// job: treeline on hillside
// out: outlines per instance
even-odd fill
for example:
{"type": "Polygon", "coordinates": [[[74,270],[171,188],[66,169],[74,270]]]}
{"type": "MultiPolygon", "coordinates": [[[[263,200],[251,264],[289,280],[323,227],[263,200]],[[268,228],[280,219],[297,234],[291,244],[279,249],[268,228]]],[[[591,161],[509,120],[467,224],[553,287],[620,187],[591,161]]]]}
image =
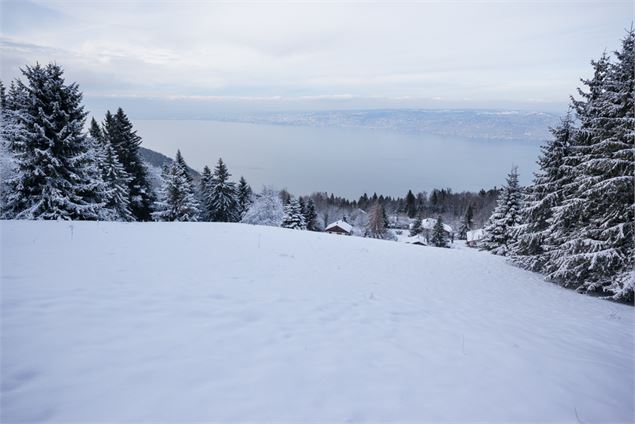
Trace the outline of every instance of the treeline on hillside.
{"type": "Polygon", "coordinates": [[[621,49],[615,52],[613,61],[606,53],[592,63],[594,73],[592,79],[582,80],[585,89],[578,89],[578,98],[571,97],[571,107],[558,126],[552,129],[552,137],[543,147],[539,160],[540,170],[535,174],[532,185],[523,189],[519,186],[517,170],[513,168],[498,199],[497,206],[486,227],[486,236],[482,243],[482,248],[497,254],[508,256],[521,267],[546,274],[547,278],[565,287],[618,300],[632,303],[635,280],[633,265],[635,255],[634,240],[635,200],[634,186],[635,96],[634,31],[630,30],[622,41],[621,49]]]}
{"type": "Polygon", "coordinates": [[[140,151],[141,140],[121,107],[113,114],[108,111],[100,124],[93,117],[87,132],[85,128],[87,114],[81,104],[82,96],[77,84],[65,84],[61,67],[55,64],[37,65],[22,70],[24,80],[18,79],[12,82],[7,91],[0,81],[2,172],[1,212],[4,219],[90,220],[141,221],[159,220],[170,221],[185,221],[208,220],[228,222],[238,222],[251,203],[251,189],[242,177],[237,186],[229,180],[229,172],[220,159],[213,175],[208,167],[203,170],[200,191],[192,187],[192,172],[178,151],[175,160],[163,166],[162,186],[158,195],[154,191],[140,151]]]}
{"type": "MultiPolygon", "coordinates": [[[[373,205],[377,203],[383,207],[388,219],[389,227],[406,228],[416,218],[443,216],[444,221],[457,228],[461,227],[466,215],[471,214],[470,229],[483,227],[495,206],[498,193],[498,189],[494,188],[477,192],[466,192],[454,193],[450,188],[446,189],[435,189],[430,192],[419,192],[415,195],[411,190],[403,197],[393,197],[374,194],[370,197],[365,193],[357,200],[351,200],[326,193],[314,193],[310,196],[318,208],[318,224],[324,227],[335,220],[345,218],[357,227],[364,227],[360,217],[359,210],[368,212],[373,205]]],[[[283,193],[283,198],[287,196],[283,193]]]]}

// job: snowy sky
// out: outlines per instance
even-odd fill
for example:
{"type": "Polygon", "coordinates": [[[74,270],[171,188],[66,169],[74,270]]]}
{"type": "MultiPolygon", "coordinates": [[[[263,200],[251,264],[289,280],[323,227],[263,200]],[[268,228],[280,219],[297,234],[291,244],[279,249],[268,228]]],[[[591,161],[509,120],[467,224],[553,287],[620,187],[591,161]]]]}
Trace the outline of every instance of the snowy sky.
{"type": "Polygon", "coordinates": [[[614,50],[633,17],[632,0],[566,1],[533,0],[358,2],[307,1],[233,2],[189,1],[108,1],[92,0],[10,1],[0,0],[2,16],[0,40],[3,80],[14,78],[25,63],[56,61],[64,66],[69,78],[78,82],[88,98],[141,99],[153,103],[179,100],[263,106],[273,104],[330,107],[422,106],[427,107],[521,107],[547,109],[564,105],[582,77],[589,74],[589,60],[598,57],[604,49],[614,50]]]}

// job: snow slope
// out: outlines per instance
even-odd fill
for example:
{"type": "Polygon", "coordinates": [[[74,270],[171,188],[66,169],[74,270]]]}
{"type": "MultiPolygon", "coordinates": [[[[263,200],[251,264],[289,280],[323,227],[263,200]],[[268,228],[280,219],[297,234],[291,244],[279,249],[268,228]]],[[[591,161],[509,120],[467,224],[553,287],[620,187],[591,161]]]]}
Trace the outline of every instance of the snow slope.
{"type": "Polygon", "coordinates": [[[298,422],[549,421],[633,421],[634,308],[574,293],[545,282],[539,276],[507,265],[503,258],[467,249],[441,249],[375,240],[235,224],[159,223],[2,222],[1,421],[29,420],[62,422],[133,421],[298,422]]]}

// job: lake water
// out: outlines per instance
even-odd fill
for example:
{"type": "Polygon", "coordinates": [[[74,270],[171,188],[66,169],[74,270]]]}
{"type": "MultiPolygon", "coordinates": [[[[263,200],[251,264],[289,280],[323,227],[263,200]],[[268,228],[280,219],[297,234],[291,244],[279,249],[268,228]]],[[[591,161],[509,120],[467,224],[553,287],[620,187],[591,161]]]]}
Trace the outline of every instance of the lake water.
{"type": "Polygon", "coordinates": [[[529,183],[539,154],[539,143],[472,139],[422,134],[408,134],[379,130],[305,127],[192,120],[141,120],[133,122],[143,140],[143,146],[173,157],[179,148],[190,166],[200,171],[205,164],[213,167],[220,156],[224,159],[236,181],[242,174],[257,191],[264,185],[287,189],[293,194],[306,194],[316,191],[325,191],[355,199],[364,192],[393,195],[404,195],[409,188],[415,192],[434,188],[451,187],[454,191],[475,190],[502,185],[512,165],[518,165],[522,183],[529,183]]]}

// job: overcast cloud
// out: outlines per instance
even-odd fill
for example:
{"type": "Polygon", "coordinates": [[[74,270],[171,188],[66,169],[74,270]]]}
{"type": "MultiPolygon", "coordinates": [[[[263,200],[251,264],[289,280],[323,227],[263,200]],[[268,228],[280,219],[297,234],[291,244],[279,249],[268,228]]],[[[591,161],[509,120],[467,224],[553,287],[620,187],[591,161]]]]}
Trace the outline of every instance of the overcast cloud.
{"type": "Polygon", "coordinates": [[[562,106],[578,84],[578,78],[589,74],[589,60],[598,57],[604,49],[614,50],[633,17],[632,1],[444,1],[396,2],[230,2],[178,1],[2,1],[2,27],[1,31],[2,79],[6,81],[17,76],[21,65],[53,61],[64,65],[68,78],[78,82],[88,98],[141,99],[160,102],[185,100],[212,103],[270,104],[369,107],[397,106],[454,107],[528,107],[547,110],[562,106]]]}

